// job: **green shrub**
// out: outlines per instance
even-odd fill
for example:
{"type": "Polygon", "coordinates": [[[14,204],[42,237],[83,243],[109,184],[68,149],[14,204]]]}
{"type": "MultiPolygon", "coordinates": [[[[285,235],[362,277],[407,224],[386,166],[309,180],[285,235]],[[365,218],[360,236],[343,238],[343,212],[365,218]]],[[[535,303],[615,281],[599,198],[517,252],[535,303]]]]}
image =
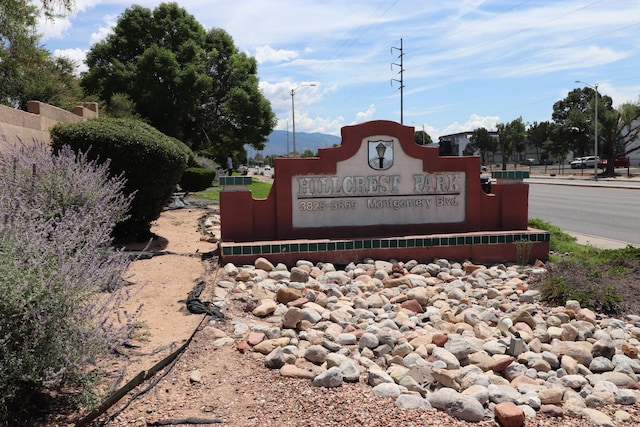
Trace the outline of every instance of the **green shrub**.
{"type": "Polygon", "coordinates": [[[149,237],[151,221],[157,219],[174,191],[179,180],[188,163],[193,162],[194,156],[190,149],[181,142],[162,133],[143,122],[127,119],[99,118],[80,123],[55,125],[50,131],[53,149],[57,152],[62,146],[68,145],[75,151],[87,152],[88,158],[103,161],[110,160],[110,171],[113,177],[123,174],[126,179],[125,194],[135,194],[129,213],[129,219],[118,224],[114,231],[117,236],[128,236],[137,240],[143,240],[149,237]]]}
{"type": "Polygon", "coordinates": [[[214,169],[190,167],[185,170],[180,181],[180,186],[183,191],[192,192],[198,192],[210,187],[215,179],[217,173],[214,169]]]}

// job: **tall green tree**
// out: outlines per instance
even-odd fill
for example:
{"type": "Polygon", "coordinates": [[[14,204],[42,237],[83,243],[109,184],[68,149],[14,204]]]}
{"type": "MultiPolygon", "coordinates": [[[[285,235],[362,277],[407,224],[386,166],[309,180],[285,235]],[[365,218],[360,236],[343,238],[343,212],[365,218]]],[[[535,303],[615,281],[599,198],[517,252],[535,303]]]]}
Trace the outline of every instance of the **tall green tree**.
{"type": "Polygon", "coordinates": [[[474,130],[470,138],[471,143],[467,147],[474,151],[479,151],[482,165],[486,164],[487,156],[490,153],[495,153],[497,149],[498,145],[498,141],[492,136],[486,128],[481,127],[474,130]]]}
{"type": "Polygon", "coordinates": [[[615,158],[618,156],[626,156],[631,153],[640,149],[640,145],[635,144],[640,136],[640,102],[633,103],[625,103],[616,109],[609,111],[607,109],[601,117],[599,112],[599,121],[602,125],[598,134],[598,138],[602,146],[602,157],[607,159],[607,164],[604,173],[605,176],[615,176],[615,158]]]}
{"type": "Polygon", "coordinates": [[[419,145],[429,145],[433,143],[431,136],[426,132],[422,130],[421,130],[414,132],[414,141],[419,145]]]}
{"type": "Polygon", "coordinates": [[[75,6],[75,0],[39,0],[40,8],[44,13],[47,18],[51,19],[60,18],[66,16],[72,12],[75,6]]]}
{"type": "Polygon", "coordinates": [[[551,146],[547,141],[553,141],[554,130],[555,124],[548,121],[536,122],[528,126],[526,133],[528,142],[535,147],[536,151],[537,160],[548,160],[551,156],[551,146]]]}
{"type": "Polygon", "coordinates": [[[229,34],[220,29],[205,30],[193,17],[175,3],[163,3],[153,10],[133,5],[120,16],[112,34],[92,47],[87,57],[88,72],[82,76],[82,85],[87,93],[96,95],[109,106],[115,94],[127,95],[136,114],[164,133],[181,140],[196,150],[206,152],[220,161],[233,153],[244,152],[244,145],[248,144],[257,150],[262,150],[266,141],[276,124],[276,118],[268,101],[259,90],[256,59],[239,52],[229,34]]]}
{"type": "MultiPolygon", "coordinates": [[[[76,105],[82,94],[77,79],[73,74],[75,65],[66,59],[56,58],[40,46],[40,37],[36,29],[38,8],[27,0],[3,0],[0,4],[0,82],[0,103],[17,108],[25,109],[27,101],[37,100],[68,109],[76,105]]],[[[68,0],[52,1],[44,1],[42,7],[50,16],[62,14],[67,4],[71,4],[68,0]]]]}
{"type": "MultiPolygon", "coordinates": [[[[595,102],[596,94],[595,90],[589,87],[573,89],[565,98],[556,102],[553,106],[552,118],[554,122],[563,128],[560,133],[563,135],[564,140],[570,147],[576,155],[581,156],[587,155],[594,152],[595,136],[595,102]]],[[[598,95],[598,122],[612,112],[613,110],[611,97],[598,95]]],[[[600,147],[598,147],[598,153],[602,152],[600,147]]],[[[598,129],[602,129],[601,122],[598,129]]]]}
{"type": "MultiPolygon", "coordinates": [[[[507,164],[514,153],[519,153],[524,149],[526,134],[525,125],[521,117],[508,123],[497,123],[498,135],[498,144],[503,157],[502,170],[507,170],[507,164]]],[[[517,158],[514,162],[517,163],[517,158]]]]}

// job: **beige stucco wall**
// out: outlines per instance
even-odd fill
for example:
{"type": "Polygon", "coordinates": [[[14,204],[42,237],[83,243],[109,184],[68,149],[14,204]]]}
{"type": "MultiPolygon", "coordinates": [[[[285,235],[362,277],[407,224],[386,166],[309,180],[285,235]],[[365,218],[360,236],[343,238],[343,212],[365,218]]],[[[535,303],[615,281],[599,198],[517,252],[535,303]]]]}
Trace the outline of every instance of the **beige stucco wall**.
{"type": "Polygon", "coordinates": [[[73,113],[38,101],[29,101],[26,111],[0,105],[0,149],[11,145],[38,142],[49,143],[50,139],[48,129],[58,123],[75,123],[85,121],[91,118],[98,117],[98,108],[96,103],[88,103],[75,107],[73,113]]]}

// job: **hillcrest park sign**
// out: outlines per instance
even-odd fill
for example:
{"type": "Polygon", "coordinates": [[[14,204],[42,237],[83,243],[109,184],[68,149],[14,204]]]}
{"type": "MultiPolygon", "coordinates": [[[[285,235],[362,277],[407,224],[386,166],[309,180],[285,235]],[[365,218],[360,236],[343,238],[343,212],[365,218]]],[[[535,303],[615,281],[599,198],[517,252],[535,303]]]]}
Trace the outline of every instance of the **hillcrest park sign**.
{"type": "Polygon", "coordinates": [[[528,185],[522,182],[529,172],[517,171],[494,172],[495,183],[490,194],[485,193],[480,184],[480,160],[478,156],[439,156],[437,147],[420,146],[414,142],[414,128],[389,121],[373,121],[342,128],[341,146],[320,149],[315,158],[277,158],[274,165],[275,175],[271,191],[266,199],[254,199],[246,186],[252,182],[250,177],[220,177],[221,255],[226,262],[251,262],[261,255],[273,261],[292,264],[299,259],[344,263],[365,259],[431,260],[435,258],[466,259],[476,262],[532,261],[548,259],[549,236],[547,232],[528,228],[528,185]]]}

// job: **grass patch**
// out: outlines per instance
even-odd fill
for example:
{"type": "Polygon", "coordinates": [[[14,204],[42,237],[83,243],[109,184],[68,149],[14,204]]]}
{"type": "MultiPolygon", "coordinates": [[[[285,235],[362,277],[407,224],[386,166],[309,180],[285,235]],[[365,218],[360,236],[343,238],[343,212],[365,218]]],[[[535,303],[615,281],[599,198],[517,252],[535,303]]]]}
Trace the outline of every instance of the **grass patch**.
{"type": "MultiPolygon", "coordinates": [[[[267,197],[273,185],[267,182],[261,181],[256,178],[252,178],[252,183],[247,187],[252,193],[253,198],[258,199],[263,199],[267,197]]],[[[220,192],[222,189],[217,182],[213,186],[208,188],[205,190],[190,195],[195,198],[215,201],[219,201],[220,196],[220,192]]]]}
{"type": "Polygon", "coordinates": [[[590,251],[590,247],[579,245],[574,237],[561,230],[561,229],[547,222],[537,219],[529,219],[529,225],[530,227],[550,232],[550,260],[555,261],[568,254],[588,253],[590,251]]]}
{"type": "Polygon", "coordinates": [[[529,226],[550,232],[550,261],[547,266],[548,273],[533,285],[542,292],[543,299],[553,305],[564,305],[567,300],[577,300],[582,307],[589,308],[596,312],[612,315],[634,314],[640,312],[640,248],[628,246],[622,249],[604,250],[577,244],[575,239],[557,227],[540,220],[533,219],[529,221],[529,226]]]}

